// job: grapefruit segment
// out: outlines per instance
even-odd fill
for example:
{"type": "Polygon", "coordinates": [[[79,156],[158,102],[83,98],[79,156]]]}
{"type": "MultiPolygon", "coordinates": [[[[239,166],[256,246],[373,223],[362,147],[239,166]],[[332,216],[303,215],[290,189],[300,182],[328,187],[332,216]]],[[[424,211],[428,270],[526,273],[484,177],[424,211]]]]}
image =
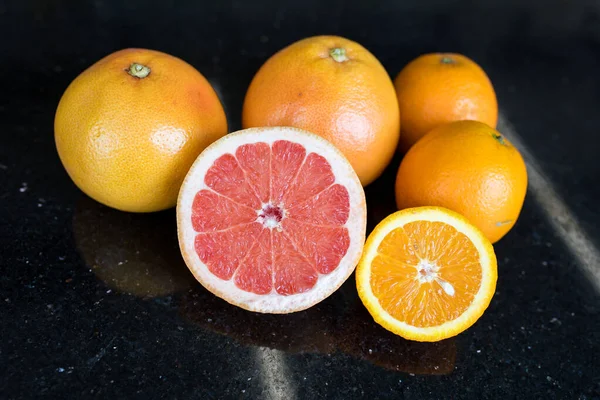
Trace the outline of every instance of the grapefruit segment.
{"type": "Polygon", "coordinates": [[[273,231],[273,263],[275,267],[274,274],[274,287],[277,293],[284,295],[288,295],[305,292],[313,288],[318,279],[318,274],[315,268],[307,257],[298,250],[286,235],[282,232],[273,231]]]}
{"type": "Polygon", "coordinates": [[[205,178],[206,185],[214,191],[239,203],[255,209],[259,208],[261,204],[255,192],[250,186],[243,171],[240,166],[236,158],[231,154],[225,154],[216,160],[211,168],[207,172],[205,178]]]}
{"type": "Polygon", "coordinates": [[[294,182],[288,191],[284,194],[283,201],[289,209],[315,196],[326,189],[334,183],[335,179],[330,165],[325,158],[315,153],[311,153],[306,158],[294,182]]]}
{"type": "Polygon", "coordinates": [[[247,225],[240,225],[221,231],[202,233],[198,234],[195,239],[195,250],[199,258],[214,275],[222,279],[230,280],[242,260],[249,251],[257,235],[261,232],[262,228],[259,223],[252,223],[247,225]],[[252,237],[252,241],[247,239],[252,237]]]}
{"type": "Polygon", "coordinates": [[[327,274],[335,269],[347,251],[350,245],[350,238],[347,228],[341,227],[318,226],[306,224],[296,220],[290,219],[286,219],[283,223],[283,228],[300,252],[307,256],[311,262],[320,274],[327,274]],[[320,239],[316,241],[313,239],[316,235],[320,239]]]}
{"type": "Polygon", "coordinates": [[[250,184],[257,194],[262,203],[267,203],[270,198],[270,176],[271,148],[266,143],[245,144],[238,148],[235,154],[240,166],[243,169],[250,184]]]}
{"type": "Polygon", "coordinates": [[[252,311],[271,313],[288,313],[308,308],[332,294],[352,273],[361,255],[366,229],[366,208],[363,188],[352,167],[339,151],[323,138],[295,128],[274,127],[249,129],[228,135],[207,148],[196,160],[185,179],[178,201],[177,216],[180,247],[187,265],[199,282],[216,295],[231,303],[252,311]]]}
{"type": "Polygon", "coordinates": [[[271,232],[267,229],[262,229],[262,231],[254,244],[240,264],[235,274],[235,282],[236,286],[243,290],[258,294],[266,294],[272,291],[273,287],[273,262],[272,255],[271,232]]]}
{"type": "Polygon", "coordinates": [[[230,199],[209,190],[203,189],[196,194],[192,206],[192,215],[191,217],[193,229],[197,232],[206,232],[227,229],[235,225],[248,224],[256,220],[256,212],[252,209],[237,203],[230,199]]]}
{"type": "Polygon", "coordinates": [[[271,175],[271,200],[272,204],[277,205],[281,203],[284,195],[296,177],[306,155],[306,149],[300,144],[289,141],[278,140],[272,144],[271,175]]]}
{"type": "Polygon", "coordinates": [[[339,184],[335,184],[303,203],[295,207],[289,209],[288,216],[290,218],[299,220],[310,224],[327,226],[328,225],[336,226],[343,225],[347,222],[349,214],[350,205],[348,192],[346,188],[339,184]]]}

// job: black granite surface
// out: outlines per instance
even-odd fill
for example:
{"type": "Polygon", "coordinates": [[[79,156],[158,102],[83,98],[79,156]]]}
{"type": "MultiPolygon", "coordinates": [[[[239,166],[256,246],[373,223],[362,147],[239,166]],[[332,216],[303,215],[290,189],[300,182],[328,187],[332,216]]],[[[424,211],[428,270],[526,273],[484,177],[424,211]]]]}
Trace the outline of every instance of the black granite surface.
{"type": "MultiPolygon", "coordinates": [[[[482,65],[494,83],[504,118],[509,121],[572,216],[593,252],[600,244],[599,180],[600,72],[600,6],[594,1],[383,1],[160,1],[0,0],[0,399],[127,398],[152,399],[321,399],[600,399],[600,283],[582,271],[597,271],[600,265],[586,265],[569,240],[570,231],[557,229],[558,216],[546,211],[538,199],[547,196],[532,185],[516,228],[495,246],[499,261],[498,290],[487,312],[469,331],[439,343],[413,343],[392,335],[374,323],[357,298],[353,277],[326,301],[306,311],[286,316],[258,315],[232,307],[204,290],[189,274],[178,252],[173,210],[151,215],[127,214],[108,209],[85,197],[71,182],[62,167],[54,148],[53,117],[59,98],[70,81],[85,68],[111,51],[132,46],[161,50],[183,58],[201,71],[212,83],[223,100],[232,130],[239,129],[242,99],[253,74],[269,55],[295,40],[314,34],[339,34],[361,42],[379,58],[393,77],[407,61],[426,51],[454,51],[464,53],[482,65]]],[[[383,177],[367,189],[370,228],[394,208],[392,187],[397,158],[383,177]]]]}

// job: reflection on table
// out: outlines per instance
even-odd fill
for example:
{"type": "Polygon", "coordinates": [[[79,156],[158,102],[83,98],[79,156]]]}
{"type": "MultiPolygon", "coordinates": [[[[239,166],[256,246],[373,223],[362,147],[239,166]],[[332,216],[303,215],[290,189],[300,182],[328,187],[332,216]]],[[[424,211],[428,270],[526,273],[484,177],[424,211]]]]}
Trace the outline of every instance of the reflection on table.
{"type": "Polygon", "coordinates": [[[206,329],[229,337],[245,345],[266,347],[290,353],[322,353],[326,354],[341,352],[360,358],[387,369],[409,373],[437,375],[448,374],[453,371],[456,358],[456,344],[454,338],[434,343],[422,343],[409,341],[395,335],[376,324],[361,303],[356,293],[354,278],[350,278],[337,292],[322,302],[304,311],[285,315],[276,315],[253,313],[227,303],[201,287],[193,289],[181,297],[179,310],[183,318],[206,329]]]}
{"type": "Polygon", "coordinates": [[[102,205],[83,195],[76,205],[73,221],[73,229],[76,246],[83,258],[87,267],[91,269],[97,277],[113,290],[144,298],[170,295],[186,289],[196,282],[184,263],[178,247],[176,223],[174,209],[157,213],[141,214],[122,212],[102,205]]]}

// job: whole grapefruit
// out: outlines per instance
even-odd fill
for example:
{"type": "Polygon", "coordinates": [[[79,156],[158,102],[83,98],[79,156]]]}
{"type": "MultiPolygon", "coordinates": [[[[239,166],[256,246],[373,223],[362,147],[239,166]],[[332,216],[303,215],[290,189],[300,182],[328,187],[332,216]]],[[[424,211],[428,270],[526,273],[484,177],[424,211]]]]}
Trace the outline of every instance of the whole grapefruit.
{"type": "Polygon", "coordinates": [[[355,170],[362,184],[367,185],[380,175],[391,160],[397,146],[400,129],[399,109],[392,81],[384,68],[374,55],[358,43],[338,36],[315,36],[298,41],[281,50],[266,61],[254,77],[247,92],[243,107],[242,124],[244,128],[266,126],[292,126],[318,134],[332,143],[345,155],[355,170]]]}
{"type": "Polygon", "coordinates": [[[180,186],[190,166],[201,151],[210,144],[227,133],[226,116],[218,97],[208,81],[193,67],[180,59],[161,52],[144,49],[125,49],[108,55],[84,71],[68,86],[59,103],[55,118],[55,140],[59,156],[69,176],[82,191],[99,202],[120,210],[134,212],[152,212],[175,206],[180,186]]]}

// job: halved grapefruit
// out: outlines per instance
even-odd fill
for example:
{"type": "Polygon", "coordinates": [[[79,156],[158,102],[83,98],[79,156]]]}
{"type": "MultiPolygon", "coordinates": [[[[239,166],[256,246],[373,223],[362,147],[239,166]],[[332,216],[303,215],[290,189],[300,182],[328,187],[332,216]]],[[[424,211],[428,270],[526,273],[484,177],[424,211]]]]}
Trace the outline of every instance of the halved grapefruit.
{"type": "Polygon", "coordinates": [[[366,206],[363,188],[351,165],[335,147],[323,138],[299,129],[285,127],[250,128],[230,134],[215,142],[202,152],[190,169],[181,188],[177,205],[177,219],[180,248],[187,265],[198,281],[210,291],[228,302],[248,310],[265,313],[288,313],[306,309],[331,295],[352,273],[361,256],[366,230],[366,206]]]}

